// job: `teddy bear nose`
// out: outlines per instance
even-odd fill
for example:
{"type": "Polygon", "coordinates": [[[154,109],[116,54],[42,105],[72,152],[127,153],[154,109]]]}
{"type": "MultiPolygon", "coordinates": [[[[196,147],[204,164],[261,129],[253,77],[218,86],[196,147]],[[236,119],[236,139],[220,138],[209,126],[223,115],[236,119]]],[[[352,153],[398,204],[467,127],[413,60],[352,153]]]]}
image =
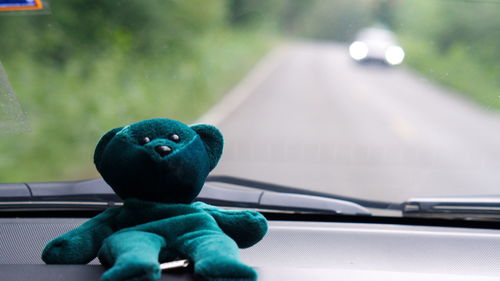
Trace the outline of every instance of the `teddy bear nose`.
{"type": "Polygon", "coordinates": [[[162,157],[167,155],[171,153],[172,151],[172,149],[170,147],[165,145],[160,145],[162,146],[155,146],[155,151],[162,156],[162,157]]]}

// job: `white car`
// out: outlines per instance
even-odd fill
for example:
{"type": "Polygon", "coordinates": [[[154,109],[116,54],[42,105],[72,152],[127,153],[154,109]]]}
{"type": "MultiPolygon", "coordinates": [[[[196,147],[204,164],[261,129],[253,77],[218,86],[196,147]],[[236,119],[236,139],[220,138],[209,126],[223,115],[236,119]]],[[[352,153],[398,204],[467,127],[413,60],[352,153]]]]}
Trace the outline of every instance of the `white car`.
{"type": "Polygon", "coordinates": [[[371,27],[361,30],[356,37],[356,39],[349,47],[349,53],[352,58],[357,61],[378,61],[386,63],[390,65],[397,65],[403,62],[405,54],[403,49],[397,42],[393,33],[387,29],[371,27]]]}

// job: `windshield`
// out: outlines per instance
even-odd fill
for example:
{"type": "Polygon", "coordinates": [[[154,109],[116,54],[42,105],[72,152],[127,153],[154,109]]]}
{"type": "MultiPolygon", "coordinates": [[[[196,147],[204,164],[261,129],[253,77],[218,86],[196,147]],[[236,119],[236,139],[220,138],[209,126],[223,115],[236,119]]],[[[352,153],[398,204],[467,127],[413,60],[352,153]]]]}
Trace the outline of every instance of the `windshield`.
{"type": "Polygon", "coordinates": [[[500,20],[500,1],[388,0],[260,0],[256,1],[234,0],[147,1],[133,0],[96,1],[74,0],[50,0],[46,1],[17,1],[42,3],[42,10],[0,9],[0,182],[25,182],[79,180],[99,177],[92,162],[94,148],[101,135],[112,128],[155,117],[173,118],[189,124],[205,123],[217,126],[225,137],[224,154],[212,175],[229,176],[354,198],[400,203],[413,197],[498,195],[500,191],[500,20]]]}

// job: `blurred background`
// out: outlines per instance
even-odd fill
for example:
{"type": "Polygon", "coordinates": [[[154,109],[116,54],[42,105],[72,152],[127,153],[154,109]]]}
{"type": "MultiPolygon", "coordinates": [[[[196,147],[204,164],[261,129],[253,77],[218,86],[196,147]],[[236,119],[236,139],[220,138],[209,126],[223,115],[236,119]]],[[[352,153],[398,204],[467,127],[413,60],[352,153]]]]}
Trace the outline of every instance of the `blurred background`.
{"type": "MultiPolygon", "coordinates": [[[[273,113],[262,120],[245,118],[236,124],[220,123],[228,139],[227,162],[221,162],[220,173],[304,186],[311,183],[323,191],[328,183],[318,182],[335,169],[329,164],[352,166],[359,170],[381,162],[363,156],[369,163],[339,156],[321,161],[301,159],[255,160],[255,153],[246,157],[237,138],[252,130],[251,125],[263,127],[273,118],[299,134],[302,152],[308,139],[319,147],[332,144],[344,151],[374,149],[382,155],[391,155],[392,143],[406,143],[396,152],[406,149],[413,158],[390,164],[401,168],[388,171],[385,177],[400,172],[405,163],[419,166],[420,176],[429,176],[424,169],[430,161],[441,161],[435,153],[420,157],[420,152],[435,135],[424,135],[426,124],[411,126],[404,114],[413,110],[400,107],[401,115],[390,120],[403,139],[377,146],[377,135],[366,145],[360,144],[359,139],[369,140],[377,125],[369,126],[362,120],[350,123],[350,115],[372,119],[370,111],[391,105],[387,90],[377,94],[377,83],[395,85],[389,94],[416,106],[420,103],[411,99],[421,95],[424,100],[415,116],[427,116],[426,125],[438,121],[428,117],[453,118],[469,114],[451,110],[456,104],[447,99],[459,100],[473,109],[471,115],[486,115],[480,135],[467,129],[476,127],[476,123],[465,124],[474,118],[448,123],[467,138],[488,140],[488,145],[472,142],[460,145],[444,157],[464,152],[464,147],[488,146],[479,158],[467,158],[473,167],[485,158],[489,194],[500,184],[497,174],[498,161],[488,166],[489,157],[496,158],[499,150],[495,131],[500,131],[497,112],[500,106],[500,3],[495,1],[401,0],[219,0],[159,1],[116,0],[110,1],[52,0],[47,3],[48,14],[0,13],[0,61],[4,67],[2,98],[2,130],[0,138],[0,182],[71,180],[97,177],[92,161],[93,149],[100,136],[109,129],[147,118],[168,117],[189,123],[196,121],[242,80],[254,66],[273,50],[282,47],[281,66],[272,78],[277,84],[272,92],[289,93],[288,97],[267,95],[274,103],[270,109],[294,103],[293,91],[300,88],[304,96],[323,91],[316,88],[319,77],[325,76],[325,85],[332,83],[331,93],[367,93],[356,98],[365,102],[365,107],[344,99],[323,110],[330,112],[340,108],[353,107],[348,115],[318,115],[316,120],[304,113],[273,113]],[[394,66],[364,63],[363,48],[350,59],[349,49],[353,42],[367,44],[359,32],[371,26],[391,33],[391,44],[404,50],[404,57],[394,66]],[[331,131],[343,136],[364,126],[368,127],[354,139],[334,140],[313,132],[331,131]],[[303,168],[285,166],[293,161],[311,167],[311,178],[304,172],[299,180],[288,175],[303,168]],[[292,70],[297,59],[308,60],[307,64],[296,67],[309,73],[279,78],[288,68],[292,70]],[[254,166],[272,162],[279,168],[263,165],[268,172],[237,165],[237,162],[253,162],[254,166]],[[275,88],[309,77],[309,87],[297,85],[292,88],[275,88]],[[424,85],[434,85],[445,92],[428,97],[424,93],[436,91],[424,85]],[[434,96],[445,96],[443,105],[437,105],[434,96]],[[311,65],[328,60],[332,61],[323,68],[311,65]],[[327,127],[329,118],[336,119],[338,124],[327,127]],[[425,141],[415,144],[414,134],[425,141]],[[413,87],[414,93],[403,93],[413,87]]],[[[453,181],[441,180],[431,184],[419,179],[419,174],[412,170],[394,186],[389,179],[379,185],[395,189],[409,184],[423,186],[453,185],[453,181]]],[[[366,179],[358,184],[369,184],[374,170],[362,175],[341,169],[340,178],[349,174],[342,185],[352,189],[352,183],[361,177],[366,179]]],[[[272,138],[272,134],[281,132],[270,124],[267,131],[258,131],[249,135],[262,135],[264,139],[253,139],[254,145],[272,138]]],[[[268,143],[283,148],[283,135],[268,143]]],[[[254,102],[256,107],[265,110],[267,101],[254,102]]],[[[259,114],[258,110],[242,108],[239,113],[247,111],[259,114]]],[[[321,110],[321,101],[310,108],[321,110]]],[[[463,138],[458,134],[447,138],[453,140],[463,138]]],[[[308,101],[295,101],[307,107],[308,101]]]]}

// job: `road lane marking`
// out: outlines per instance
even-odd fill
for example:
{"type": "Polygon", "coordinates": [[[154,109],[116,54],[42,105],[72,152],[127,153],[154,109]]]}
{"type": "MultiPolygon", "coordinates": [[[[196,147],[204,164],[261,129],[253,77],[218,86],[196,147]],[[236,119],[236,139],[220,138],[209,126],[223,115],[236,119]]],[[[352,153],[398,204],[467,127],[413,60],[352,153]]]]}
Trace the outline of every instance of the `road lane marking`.
{"type": "Polygon", "coordinates": [[[396,117],[391,119],[391,127],[397,136],[406,141],[410,141],[415,139],[416,135],[416,133],[414,127],[410,125],[411,124],[406,121],[398,117],[396,117]]]}
{"type": "Polygon", "coordinates": [[[281,62],[287,48],[284,45],[276,48],[269,53],[255,65],[253,69],[233,88],[214,106],[197,120],[195,123],[201,123],[214,125],[218,125],[233,112],[254,92],[257,87],[261,85],[264,81],[278,65],[281,62]]]}

